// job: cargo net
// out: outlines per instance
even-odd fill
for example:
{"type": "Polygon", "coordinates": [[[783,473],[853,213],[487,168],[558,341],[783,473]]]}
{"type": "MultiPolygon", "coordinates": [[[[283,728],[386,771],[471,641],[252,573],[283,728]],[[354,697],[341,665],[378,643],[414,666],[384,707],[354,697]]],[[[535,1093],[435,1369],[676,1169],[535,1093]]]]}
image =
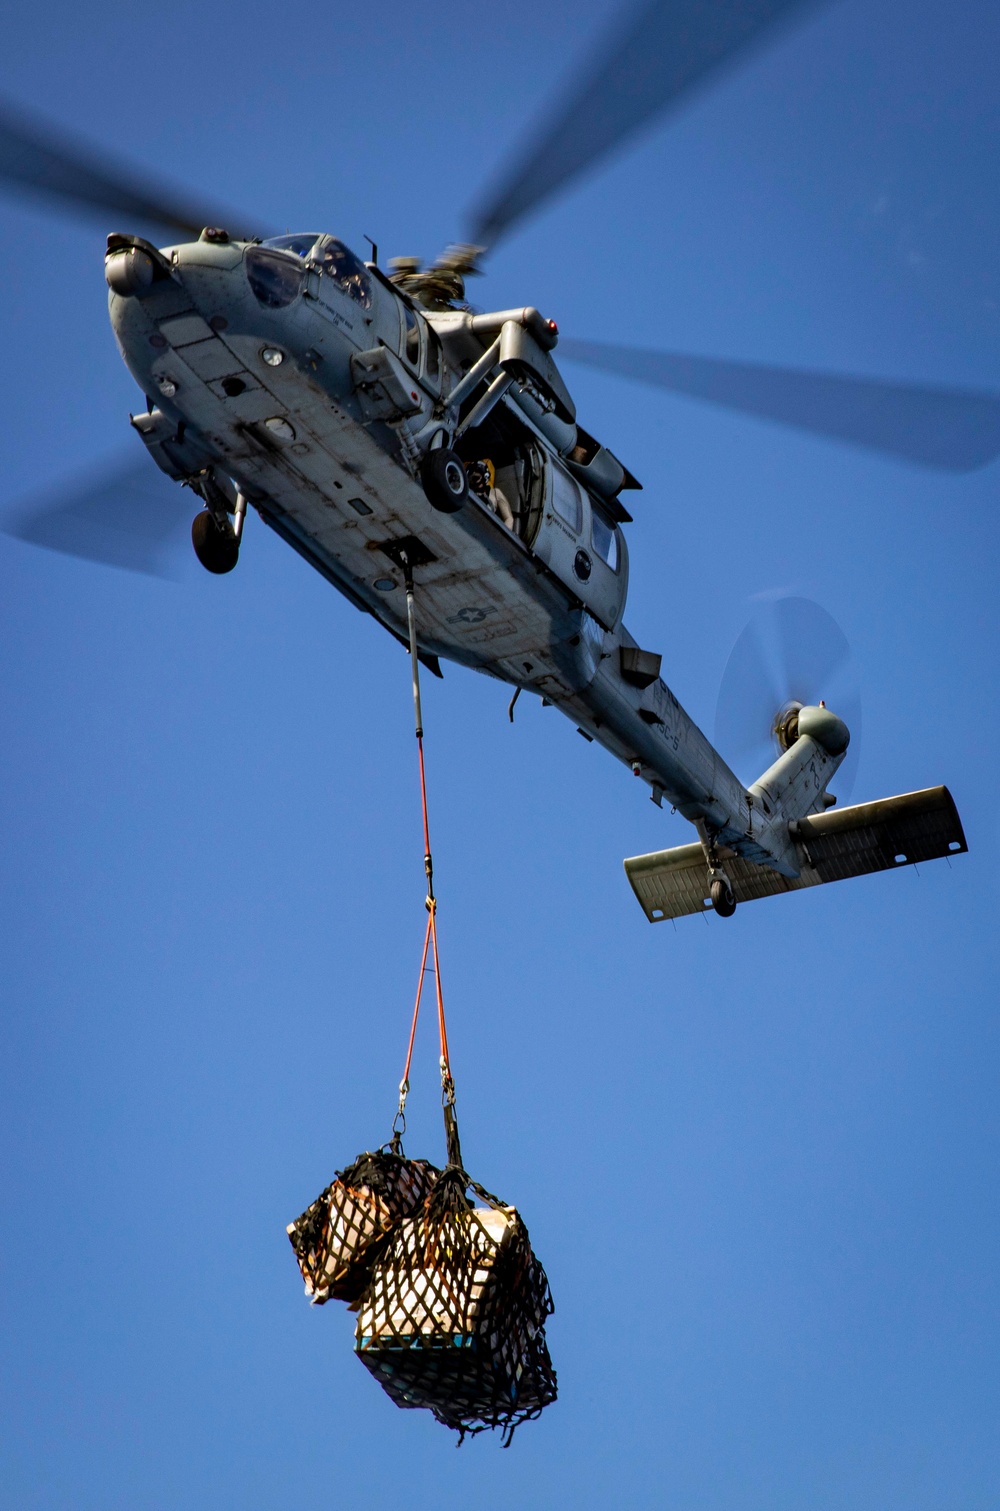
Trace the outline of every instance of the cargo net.
{"type": "Polygon", "coordinates": [[[517,1212],[478,1186],[462,1170],[450,1165],[438,1178],[418,1214],[400,1220],[377,1256],[369,1285],[357,1308],[356,1352],[393,1401],[402,1408],[424,1408],[461,1435],[502,1428],[506,1447],[519,1423],[536,1416],[557,1397],[557,1383],[545,1339],[544,1324],[553,1309],[547,1277],[531,1249],[528,1233],[517,1212]],[[470,1189],[487,1204],[475,1208],[465,1193],[470,1189]]]}
{"type": "Polygon", "coordinates": [[[409,1160],[390,1149],[359,1155],[287,1229],[305,1284],[305,1293],[313,1304],[323,1304],[331,1298],[355,1305],[371,1280],[372,1267],[381,1243],[398,1219],[417,1213],[430,1193],[439,1170],[425,1161],[409,1160]]]}

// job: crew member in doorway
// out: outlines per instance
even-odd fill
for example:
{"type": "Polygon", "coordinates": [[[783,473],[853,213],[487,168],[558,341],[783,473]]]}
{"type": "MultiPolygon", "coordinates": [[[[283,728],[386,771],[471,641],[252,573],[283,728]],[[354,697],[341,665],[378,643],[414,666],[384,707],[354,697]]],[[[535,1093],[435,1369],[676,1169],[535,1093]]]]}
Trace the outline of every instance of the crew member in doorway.
{"type": "Polygon", "coordinates": [[[495,469],[491,460],[486,458],[473,462],[468,469],[468,479],[470,487],[498,516],[511,531],[515,530],[515,518],[513,510],[504,492],[495,485],[495,469]]]}

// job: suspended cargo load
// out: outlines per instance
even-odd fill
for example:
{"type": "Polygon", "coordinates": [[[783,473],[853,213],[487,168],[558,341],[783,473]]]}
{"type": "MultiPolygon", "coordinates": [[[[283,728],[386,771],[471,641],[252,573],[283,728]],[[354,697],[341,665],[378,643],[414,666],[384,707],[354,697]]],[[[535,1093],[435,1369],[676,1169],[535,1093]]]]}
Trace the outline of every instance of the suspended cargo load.
{"type": "Polygon", "coordinates": [[[368,1284],[377,1246],[399,1218],[407,1217],[421,1209],[439,1172],[425,1161],[409,1160],[388,1148],[362,1155],[338,1176],[306,1211],[286,1229],[305,1282],[305,1292],[313,1304],[323,1304],[330,1298],[356,1303],[368,1284]]]}
{"type": "Polygon", "coordinates": [[[515,1210],[474,1183],[463,1167],[439,963],[437,913],[426,794],[413,577],[408,545],[401,543],[397,563],[404,569],[423,823],[426,927],[411,1028],[390,1143],[376,1153],[359,1156],[287,1230],[312,1302],[341,1299],[359,1314],[355,1345],[358,1356],[400,1408],[425,1408],[460,1435],[501,1427],[508,1445],[516,1427],[556,1399],[557,1385],[545,1338],[545,1322],[554,1309],[546,1275],[532,1251],[526,1227],[515,1210]],[[439,1064],[447,1162],[443,1172],[424,1161],[406,1160],[402,1148],[410,1072],[426,975],[434,975],[440,1052],[439,1064]],[[471,1190],[484,1205],[476,1206],[467,1196],[471,1190]]]}
{"type": "Polygon", "coordinates": [[[465,1172],[450,1166],[440,1177],[418,1216],[400,1220],[374,1265],[370,1285],[361,1302],[355,1340],[358,1356],[400,1408],[428,1408],[441,1423],[464,1434],[499,1427],[511,1435],[515,1427],[555,1400],[558,1390],[543,1331],[553,1307],[546,1275],[532,1251],[526,1227],[516,1211],[471,1182],[465,1172]],[[465,1194],[472,1188],[489,1205],[475,1208],[465,1194]]]}

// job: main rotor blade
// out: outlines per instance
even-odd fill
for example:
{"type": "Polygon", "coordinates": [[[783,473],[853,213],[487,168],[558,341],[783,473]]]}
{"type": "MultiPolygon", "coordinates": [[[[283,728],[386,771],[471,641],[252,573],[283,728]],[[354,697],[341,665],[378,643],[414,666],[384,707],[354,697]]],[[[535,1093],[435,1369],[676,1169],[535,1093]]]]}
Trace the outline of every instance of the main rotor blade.
{"type": "Polygon", "coordinates": [[[482,247],[492,246],[511,226],[697,86],[707,81],[722,67],[792,13],[820,0],[651,0],[647,0],[616,33],[604,41],[540,134],[513,163],[477,211],[471,241],[482,247]]]}
{"type": "Polygon", "coordinates": [[[559,356],[614,374],[927,467],[952,472],[968,472],[984,466],[1000,455],[1000,394],[856,378],[561,338],[559,356]]]}
{"type": "Polygon", "coordinates": [[[184,540],[198,501],[162,474],[148,456],[105,465],[85,483],[68,490],[50,491],[25,505],[0,524],[3,533],[58,552],[154,576],[177,576],[184,540]]]}
{"type": "Polygon", "coordinates": [[[130,229],[134,220],[195,236],[207,225],[220,225],[249,232],[244,218],[199,205],[159,185],[139,170],[122,165],[98,149],[80,144],[8,106],[0,105],[0,179],[12,187],[59,199],[77,212],[113,214],[124,218],[124,224],[110,229],[130,229]]]}

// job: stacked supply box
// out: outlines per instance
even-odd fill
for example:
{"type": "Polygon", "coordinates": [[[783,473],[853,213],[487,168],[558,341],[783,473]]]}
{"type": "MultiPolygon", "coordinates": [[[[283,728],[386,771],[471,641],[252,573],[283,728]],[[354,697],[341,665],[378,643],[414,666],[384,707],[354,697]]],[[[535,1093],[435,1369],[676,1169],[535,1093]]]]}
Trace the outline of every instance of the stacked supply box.
{"type": "Polygon", "coordinates": [[[353,1303],[359,1299],[369,1282],[378,1245],[398,1219],[420,1210],[439,1172],[425,1161],[411,1161],[386,1149],[362,1155],[331,1184],[287,1230],[305,1282],[305,1292],[313,1304],[322,1304],[331,1298],[353,1303]]]}
{"type": "Polygon", "coordinates": [[[434,1192],[419,1215],[400,1221],[374,1266],[371,1282],[360,1304],[355,1344],[360,1358],[400,1407],[428,1407],[441,1422],[462,1432],[497,1426],[512,1428],[556,1399],[556,1382],[544,1336],[544,1322],[553,1309],[547,1279],[530,1246],[527,1230],[514,1208],[501,1205],[434,1212],[434,1192]]]}

